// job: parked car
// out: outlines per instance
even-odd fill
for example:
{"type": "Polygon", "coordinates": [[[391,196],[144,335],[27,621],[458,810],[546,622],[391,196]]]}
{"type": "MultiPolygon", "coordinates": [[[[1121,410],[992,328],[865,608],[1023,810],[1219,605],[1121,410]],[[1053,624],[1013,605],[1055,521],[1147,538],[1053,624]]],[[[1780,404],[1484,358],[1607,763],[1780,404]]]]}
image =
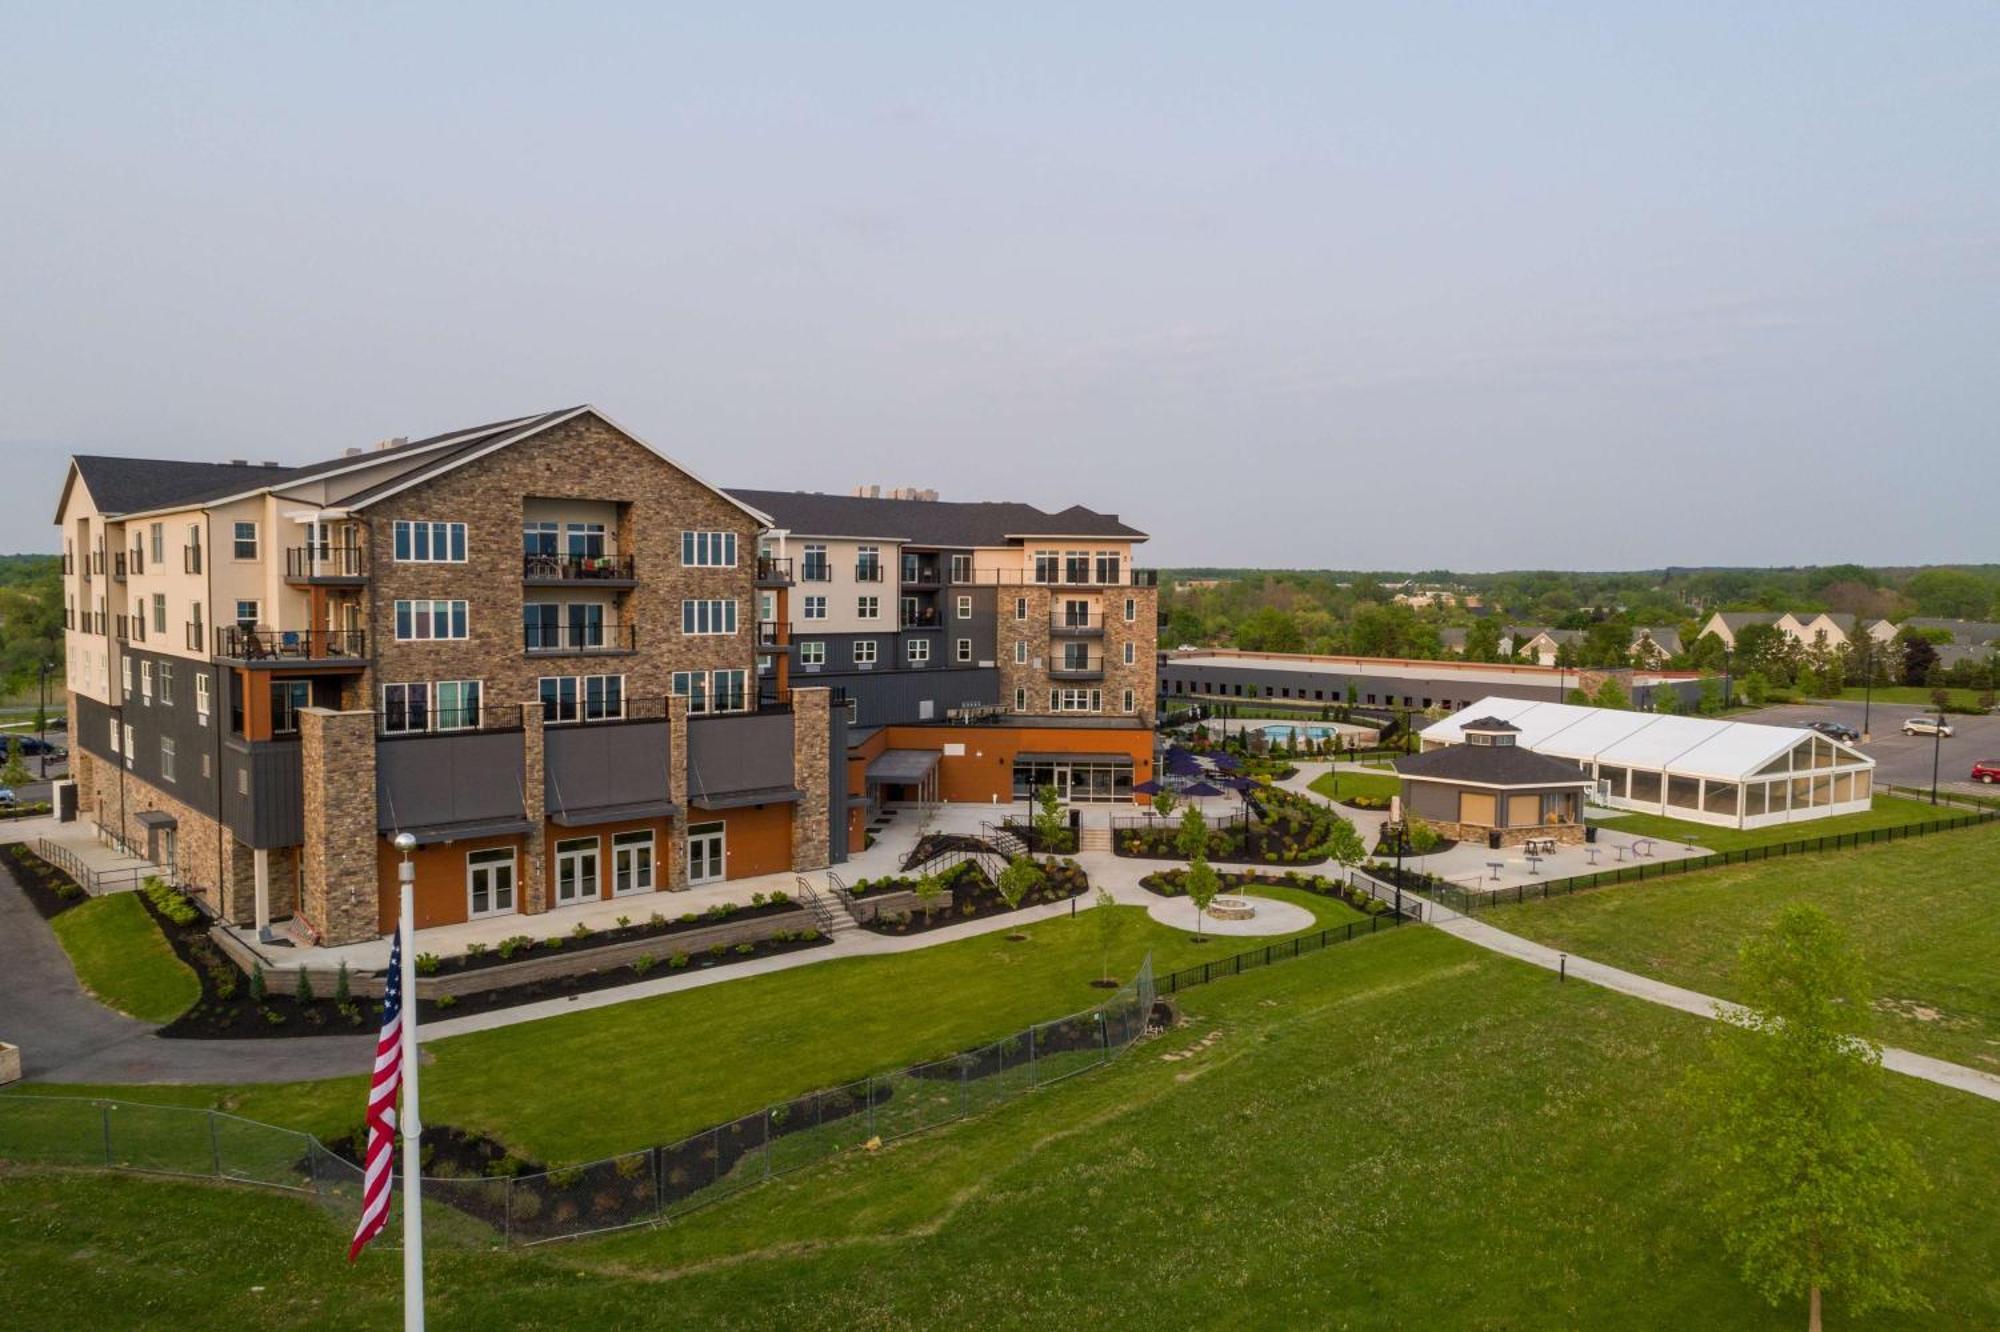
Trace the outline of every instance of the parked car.
{"type": "Polygon", "coordinates": [[[13,808],[19,804],[18,798],[12,789],[7,787],[0,787],[0,808],[13,808]]]}
{"type": "Polygon", "coordinates": [[[2000,759],[1976,761],[1971,767],[1970,779],[1990,785],[2000,781],[2000,759]]]}
{"type": "Polygon", "coordinates": [[[1859,743],[1862,737],[1858,729],[1836,721],[1822,720],[1807,723],[1808,727],[1831,738],[1849,743],[1859,743]]]}
{"type": "Polygon", "coordinates": [[[45,741],[35,736],[20,736],[21,753],[26,757],[34,757],[46,752],[50,758],[61,758],[67,756],[67,749],[52,741],[45,741]]]}
{"type": "Polygon", "coordinates": [[[1907,736],[1926,735],[1934,735],[1949,739],[1953,734],[1952,726],[1941,716],[1925,715],[1906,719],[1902,726],[1902,733],[1907,736]]]}

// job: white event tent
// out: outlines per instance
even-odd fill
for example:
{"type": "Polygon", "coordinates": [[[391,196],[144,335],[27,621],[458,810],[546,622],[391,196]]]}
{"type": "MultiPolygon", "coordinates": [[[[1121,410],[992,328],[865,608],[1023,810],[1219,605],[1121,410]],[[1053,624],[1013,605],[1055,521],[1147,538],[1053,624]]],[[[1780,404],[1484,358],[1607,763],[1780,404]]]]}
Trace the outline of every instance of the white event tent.
{"type": "Polygon", "coordinates": [[[1423,730],[1419,737],[1425,750],[1462,742],[1464,722],[1492,717],[1517,727],[1519,747],[1575,763],[1596,782],[1594,804],[1720,826],[1751,828],[1863,811],[1870,807],[1875,762],[1857,749],[1809,729],[1488,696],[1423,730]]]}

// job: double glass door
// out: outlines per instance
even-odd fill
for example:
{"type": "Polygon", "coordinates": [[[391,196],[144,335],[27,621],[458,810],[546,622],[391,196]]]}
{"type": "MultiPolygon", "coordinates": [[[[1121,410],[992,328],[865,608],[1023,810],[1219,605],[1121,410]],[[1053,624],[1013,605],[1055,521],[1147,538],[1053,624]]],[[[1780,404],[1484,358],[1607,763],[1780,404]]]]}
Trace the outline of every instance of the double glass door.
{"type": "Polygon", "coordinates": [[[593,900],[600,896],[600,850],[598,837],[589,837],[560,841],[556,845],[556,899],[558,906],[593,900]]]}
{"type": "Polygon", "coordinates": [[[723,822],[690,825],[687,844],[688,869],[687,880],[690,885],[720,881],[724,878],[725,828],[723,822]]]}
{"type": "Polygon", "coordinates": [[[469,852],[467,859],[468,907],[470,917],[479,917],[512,913],[515,908],[515,889],[516,877],[515,854],[511,848],[469,852]]]}

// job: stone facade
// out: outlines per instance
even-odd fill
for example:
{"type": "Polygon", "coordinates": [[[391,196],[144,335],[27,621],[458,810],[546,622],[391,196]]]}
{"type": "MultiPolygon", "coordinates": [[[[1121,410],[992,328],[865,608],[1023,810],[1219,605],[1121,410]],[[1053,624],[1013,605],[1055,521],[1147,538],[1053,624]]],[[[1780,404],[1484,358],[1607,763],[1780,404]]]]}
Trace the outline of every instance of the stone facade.
{"type": "MultiPolygon", "coordinates": [[[[1527,825],[1502,829],[1500,843],[1503,848],[1518,847],[1529,839],[1554,838],[1559,844],[1581,844],[1585,839],[1583,826],[1578,824],[1550,824],[1546,825],[1527,825]]],[[[1426,820],[1439,835],[1450,840],[1481,846],[1487,845],[1490,829],[1484,826],[1448,821],[1426,820]]]]}
{"type": "Polygon", "coordinates": [[[755,559],[758,525],[752,517],[642,444],[589,413],[368,506],[372,579],[367,613],[375,661],[365,694],[378,700],[380,683],[480,679],[489,710],[535,699],[542,676],[623,674],[627,699],[660,698],[669,692],[674,670],[742,669],[754,691],[755,559]],[[604,504],[618,555],[633,556],[637,587],[600,591],[583,579],[556,588],[523,586],[521,535],[525,506],[530,499],[604,504]],[[634,627],[637,651],[526,652],[522,634],[523,604],[529,602],[603,601],[605,624],[634,627]],[[396,563],[394,556],[394,523],[401,519],[467,524],[467,560],[462,563],[396,563]],[[399,599],[465,599],[468,603],[468,639],[397,642],[394,606],[399,599]],[[738,562],[734,568],[683,568],[680,535],[685,529],[736,533],[738,562]],[[737,603],[738,631],[732,635],[683,635],[681,614],[683,599],[731,599],[737,603]]]}
{"type": "Polygon", "coordinates": [[[98,824],[119,834],[143,855],[165,861],[164,833],[148,828],[139,816],[147,812],[165,813],[175,819],[171,872],[176,883],[205,901],[220,914],[237,923],[248,923],[254,885],[252,852],[218,822],[188,806],[173,795],[130,773],[107,774],[103,796],[95,815],[98,824]]]}
{"type": "Polygon", "coordinates": [[[538,704],[524,703],[519,706],[523,729],[523,814],[529,824],[529,831],[523,840],[520,875],[518,908],[527,913],[540,913],[548,908],[545,760],[545,725],[542,710],[538,704]]]}
{"type": "Polygon", "coordinates": [[[687,754],[688,703],[685,698],[671,696],[668,700],[669,734],[668,778],[669,784],[669,801],[684,813],[669,820],[665,886],[670,892],[687,888],[687,803],[688,799],[687,754]]]}
{"type": "Polygon", "coordinates": [[[794,688],[791,693],[793,716],[793,777],[802,797],[791,814],[791,842],[792,868],[800,870],[824,869],[830,862],[830,691],[824,688],[794,688]]]}
{"type": "Polygon", "coordinates": [[[1080,714],[1055,712],[1049,705],[1052,688],[1084,688],[1101,690],[1100,716],[1152,716],[1156,707],[1157,589],[1149,587],[1108,587],[1098,590],[1031,584],[1000,587],[996,621],[996,649],[1002,706],[1014,712],[1017,690],[1024,696],[1020,715],[1061,717],[1080,714]],[[1071,638],[1052,633],[1051,619],[1062,598],[1086,595],[1102,603],[1102,637],[1071,638]],[[1062,657],[1065,643],[1086,643],[1093,657],[1101,654],[1102,672],[1097,679],[1057,679],[1050,673],[1062,657]],[[1123,692],[1129,688],[1135,697],[1131,715],[1123,711],[1123,692]],[[1134,602],[1134,619],[1124,619],[1124,603],[1129,597],[1134,602]],[[1017,644],[1026,641],[1028,661],[1017,661],[1017,644]],[[1026,600],[1026,617],[1016,615],[1017,600],[1026,600]],[[1132,644],[1132,662],[1124,661],[1126,643],[1132,644]]]}
{"type": "Polygon", "coordinates": [[[304,874],[299,916],[329,945],[350,943],[378,936],[377,845],[375,778],[375,718],[367,711],[341,712],[309,707],[300,713],[304,817],[304,874]]]}

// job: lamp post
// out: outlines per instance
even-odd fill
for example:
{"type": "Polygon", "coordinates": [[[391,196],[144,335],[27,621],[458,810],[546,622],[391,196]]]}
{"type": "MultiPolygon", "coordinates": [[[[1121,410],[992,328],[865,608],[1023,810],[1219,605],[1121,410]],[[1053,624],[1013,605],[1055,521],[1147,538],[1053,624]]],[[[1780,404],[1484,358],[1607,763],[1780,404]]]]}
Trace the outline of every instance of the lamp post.
{"type": "Polygon", "coordinates": [[[1930,796],[1930,803],[1935,807],[1938,803],[1938,788],[1941,741],[1946,722],[1941,708],[1934,719],[1935,723],[1933,732],[1934,744],[1933,769],[1930,796]]]}
{"type": "Polygon", "coordinates": [[[1871,742],[1872,689],[1874,640],[1872,634],[1868,634],[1864,631],[1863,661],[1864,679],[1864,719],[1861,738],[1863,744],[1871,742]]]}
{"type": "Polygon", "coordinates": [[[1725,644],[1725,678],[1723,706],[1725,710],[1733,706],[1733,684],[1732,673],[1733,647],[1725,644]]]}
{"type": "Polygon", "coordinates": [[[41,746],[39,757],[41,779],[46,780],[48,776],[48,746],[46,737],[47,723],[48,679],[54,668],[54,663],[46,660],[40,666],[40,708],[38,714],[38,727],[41,746]]]}

